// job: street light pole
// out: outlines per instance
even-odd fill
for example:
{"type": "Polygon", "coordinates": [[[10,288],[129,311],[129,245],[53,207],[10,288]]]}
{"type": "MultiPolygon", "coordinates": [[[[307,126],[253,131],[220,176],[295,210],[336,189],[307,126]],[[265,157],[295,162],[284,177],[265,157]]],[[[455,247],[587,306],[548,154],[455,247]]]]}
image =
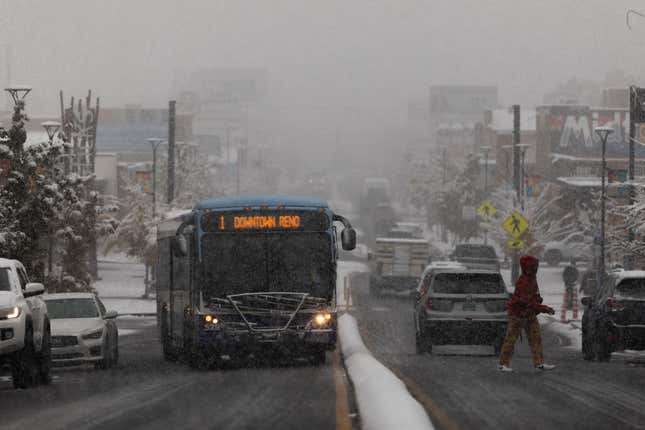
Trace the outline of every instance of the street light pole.
{"type": "Polygon", "coordinates": [[[600,255],[598,267],[597,278],[598,287],[600,287],[604,278],[605,270],[605,228],[606,206],[605,174],[606,172],[606,142],[609,135],[615,131],[610,127],[596,127],[594,130],[596,134],[600,137],[602,146],[602,156],[601,179],[601,226],[600,249],[600,255]]]}
{"type": "MultiPolygon", "coordinates": [[[[486,146],[482,146],[480,149],[484,152],[485,160],[485,166],[484,195],[485,198],[488,198],[488,158],[490,147],[486,146]]],[[[487,244],[487,226],[486,224],[484,231],[484,244],[487,244]]]]}
{"type": "Polygon", "coordinates": [[[154,220],[156,217],[156,162],[157,158],[156,157],[156,153],[158,146],[162,143],[163,139],[157,138],[150,138],[146,140],[150,143],[153,153],[152,178],[152,216],[154,220]]]}

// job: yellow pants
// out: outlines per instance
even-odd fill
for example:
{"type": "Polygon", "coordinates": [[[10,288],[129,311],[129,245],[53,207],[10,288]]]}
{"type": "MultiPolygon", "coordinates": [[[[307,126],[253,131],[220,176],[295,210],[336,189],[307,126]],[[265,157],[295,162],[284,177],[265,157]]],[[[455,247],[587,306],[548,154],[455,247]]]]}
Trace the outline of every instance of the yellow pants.
{"type": "Polygon", "coordinates": [[[524,317],[519,317],[509,316],[507,331],[502,348],[499,363],[502,365],[509,366],[514,351],[514,347],[518,337],[522,329],[526,332],[530,348],[533,358],[534,365],[539,365],[544,363],[540,327],[539,323],[535,315],[531,315],[524,317]]]}

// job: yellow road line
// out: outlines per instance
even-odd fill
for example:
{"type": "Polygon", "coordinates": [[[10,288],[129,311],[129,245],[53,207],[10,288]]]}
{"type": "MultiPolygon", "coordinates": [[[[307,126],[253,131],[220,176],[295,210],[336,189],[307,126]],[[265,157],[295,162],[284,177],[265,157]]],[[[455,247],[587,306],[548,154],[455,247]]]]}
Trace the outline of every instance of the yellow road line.
{"type": "Polygon", "coordinates": [[[414,398],[423,406],[430,416],[431,420],[436,427],[443,430],[459,430],[457,423],[444,412],[424,391],[423,388],[418,385],[410,379],[391,368],[389,369],[401,380],[402,380],[414,398]]]}
{"type": "Polygon", "coordinates": [[[336,408],[336,430],[351,430],[352,428],[350,416],[348,394],[345,382],[344,373],[340,363],[340,354],[338,348],[333,354],[333,374],[335,387],[336,399],[335,410],[336,408]]]}

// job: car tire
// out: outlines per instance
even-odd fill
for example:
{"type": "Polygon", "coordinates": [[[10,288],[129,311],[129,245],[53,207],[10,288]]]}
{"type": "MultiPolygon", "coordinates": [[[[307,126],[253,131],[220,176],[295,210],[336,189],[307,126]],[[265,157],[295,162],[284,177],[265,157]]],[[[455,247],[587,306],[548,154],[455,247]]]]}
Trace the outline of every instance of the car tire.
{"type": "Polygon", "coordinates": [[[421,330],[416,333],[415,339],[416,349],[416,353],[419,354],[432,353],[432,344],[431,340],[427,334],[422,330],[421,330]]]}
{"type": "Polygon", "coordinates": [[[22,350],[19,351],[14,354],[12,365],[12,376],[14,388],[21,388],[23,389],[32,387],[36,384],[38,371],[37,367],[36,356],[34,348],[33,330],[32,326],[28,326],[25,332],[25,344],[22,350]]]}
{"type": "Polygon", "coordinates": [[[594,337],[593,348],[593,352],[596,360],[600,362],[609,362],[611,358],[611,350],[610,346],[607,341],[607,335],[606,330],[598,329],[594,337]]]}
{"type": "Polygon", "coordinates": [[[112,358],[112,362],[111,364],[113,367],[117,365],[119,360],[119,349],[118,340],[118,336],[117,334],[117,339],[114,346],[112,358]]]}
{"type": "Polygon", "coordinates": [[[587,361],[593,361],[595,358],[594,350],[593,349],[592,334],[590,330],[588,321],[585,320],[583,315],[582,330],[582,351],[583,359],[587,361]]]}
{"type": "Polygon", "coordinates": [[[112,365],[112,352],[110,348],[110,344],[106,335],[106,340],[104,345],[102,346],[103,358],[97,363],[97,367],[103,370],[105,370],[109,369],[112,365]]]}
{"type": "Polygon", "coordinates": [[[545,259],[548,265],[553,267],[554,266],[558,266],[562,260],[563,258],[562,254],[560,251],[556,250],[549,250],[545,255],[545,259]]]}
{"type": "Polygon", "coordinates": [[[493,345],[494,353],[495,356],[500,357],[503,346],[505,335],[506,334],[502,334],[495,342],[493,345]]]}
{"type": "Polygon", "coordinates": [[[52,365],[51,344],[51,330],[48,322],[46,322],[45,329],[43,336],[41,350],[37,356],[38,376],[39,382],[45,385],[49,385],[51,382],[51,376],[50,374],[52,365]]]}

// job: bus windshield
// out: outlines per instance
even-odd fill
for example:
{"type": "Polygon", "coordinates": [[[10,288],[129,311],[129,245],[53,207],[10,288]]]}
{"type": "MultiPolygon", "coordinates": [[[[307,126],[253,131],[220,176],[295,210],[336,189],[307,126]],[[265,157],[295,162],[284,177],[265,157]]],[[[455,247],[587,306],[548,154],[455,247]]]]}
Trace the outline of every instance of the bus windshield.
{"type": "Polygon", "coordinates": [[[211,297],[220,297],[230,294],[257,292],[305,292],[317,297],[330,297],[332,293],[333,268],[332,263],[332,252],[329,234],[322,232],[313,233],[229,233],[205,234],[202,240],[204,275],[203,291],[211,297]]]}

